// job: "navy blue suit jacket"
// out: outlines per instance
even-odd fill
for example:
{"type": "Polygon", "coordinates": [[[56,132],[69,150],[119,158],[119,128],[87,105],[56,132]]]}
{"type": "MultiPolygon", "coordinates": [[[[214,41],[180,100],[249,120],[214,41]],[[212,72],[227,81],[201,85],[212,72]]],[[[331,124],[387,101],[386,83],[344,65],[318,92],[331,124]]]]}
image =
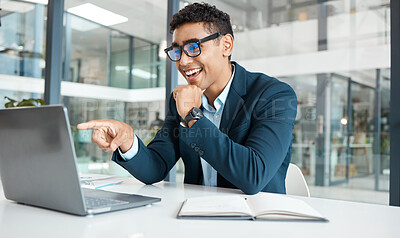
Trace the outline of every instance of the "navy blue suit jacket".
{"type": "Polygon", "coordinates": [[[218,172],[217,185],[221,187],[238,188],[248,194],[254,194],[260,191],[280,193],[285,193],[285,178],[291,155],[292,134],[297,107],[296,95],[290,86],[273,78],[261,73],[252,73],[247,71],[237,63],[233,62],[236,66],[235,73],[225,104],[219,129],[211,121],[204,117],[199,120],[190,128],[180,126],[181,119],[177,111],[175,101],[171,95],[168,112],[163,126],[147,147],[139,139],[139,150],[135,157],[127,162],[123,160],[118,152],[114,153],[112,159],[123,167],[139,180],[147,184],[151,184],[163,180],[181,156],[185,167],[184,183],[202,184],[203,178],[200,156],[205,160],[218,172]]]}

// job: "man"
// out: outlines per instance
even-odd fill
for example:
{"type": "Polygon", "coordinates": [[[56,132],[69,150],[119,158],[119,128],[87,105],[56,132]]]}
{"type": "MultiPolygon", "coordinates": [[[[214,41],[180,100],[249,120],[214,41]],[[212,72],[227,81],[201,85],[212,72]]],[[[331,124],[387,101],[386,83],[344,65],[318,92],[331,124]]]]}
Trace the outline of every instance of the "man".
{"type": "Polygon", "coordinates": [[[263,191],[279,193],[285,193],[285,178],[291,155],[291,145],[297,101],[294,91],[286,84],[260,73],[250,73],[238,64],[229,60],[233,49],[233,34],[229,15],[205,3],[194,3],[187,6],[174,15],[170,24],[173,35],[173,44],[164,50],[187,81],[188,85],[176,87],[169,101],[169,109],[163,126],[154,139],[147,147],[135,136],[132,128],[125,123],[111,120],[96,120],[78,125],[78,129],[94,128],[93,141],[105,151],[115,151],[112,160],[122,166],[138,179],[147,184],[151,184],[163,180],[181,156],[185,166],[185,183],[237,188],[248,194],[253,194],[263,191]]]}
{"type": "Polygon", "coordinates": [[[155,114],[155,118],[156,116],[155,120],[151,122],[149,129],[160,129],[162,126],[164,122],[163,120],[159,118],[160,114],[158,111],[155,114]]]}

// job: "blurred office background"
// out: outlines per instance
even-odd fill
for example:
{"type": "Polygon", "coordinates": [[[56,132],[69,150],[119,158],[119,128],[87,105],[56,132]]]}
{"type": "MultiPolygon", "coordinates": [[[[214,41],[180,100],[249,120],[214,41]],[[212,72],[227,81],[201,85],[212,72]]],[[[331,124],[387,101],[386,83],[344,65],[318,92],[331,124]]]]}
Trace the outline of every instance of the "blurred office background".
{"type": "MultiPolygon", "coordinates": [[[[390,0],[385,0],[211,0],[205,1],[229,13],[232,19],[235,37],[235,44],[232,59],[252,71],[262,72],[286,82],[294,88],[298,98],[298,111],[294,132],[292,162],[300,167],[310,187],[311,196],[384,204],[389,204],[390,144],[389,115],[390,111],[390,0]]],[[[130,124],[141,139],[147,144],[153,137],[160,121],[165,117],[166,56],[162,50],[167,47],[167,0],[65,0],[64,26],[63,30],[63,77],[61,87],[62,102],[68,109],[80,171],[130,176],[124,170],[110,161],[111,153],[105,153],[92,144],[90,132],[76,130],[76,124],[93,119],[106,118],[120,120],[130,124]],[[94,12],[108,10],[114,18],[106,19],[104,11],[100,19],[93,18],[94,12]]],[[[47,0],[25,1],[1,0],[0,55],[0,109],[7,101],[5,96],[18,100],[43,97],[46,41],[47,0]]],[[[182,181],[183,164],[179,163],[176,169],[176,181],[182,181]]],[[[180,8],[195,1],[179,1],[180,8]]],[[[179,76],[177,84],[185,84],[185,80],[179,76]]]]}

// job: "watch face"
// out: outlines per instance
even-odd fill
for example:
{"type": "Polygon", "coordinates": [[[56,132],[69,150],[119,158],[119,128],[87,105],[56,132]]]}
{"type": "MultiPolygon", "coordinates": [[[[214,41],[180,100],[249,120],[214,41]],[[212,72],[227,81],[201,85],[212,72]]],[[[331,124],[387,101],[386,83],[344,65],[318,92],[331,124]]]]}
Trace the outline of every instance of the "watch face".
{"type": "Polygon", "coordinates": [[[203,112],[198,108],[193,108],[191,111],[192,115],[195,117],[202,117],[203,116],[203,112]]]}
{"type": "Polygon", "coordinates": [[[186,124],[187,127],[188,123],[189,122],[194,119],[199,119],[203,117],[203,111],[198,108],[192,108],[190,112],[188,114],[184,119],[184,120],[186,124]]]}

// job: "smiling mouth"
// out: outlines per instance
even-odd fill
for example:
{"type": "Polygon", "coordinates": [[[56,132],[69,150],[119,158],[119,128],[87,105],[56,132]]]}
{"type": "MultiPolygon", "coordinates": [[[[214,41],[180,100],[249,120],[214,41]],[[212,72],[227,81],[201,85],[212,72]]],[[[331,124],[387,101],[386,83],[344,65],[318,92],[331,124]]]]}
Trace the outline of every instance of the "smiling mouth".
{"type": "Polygon", "coordinates": [[[185,71],[184,72],[188,79],[191,78],[192,78],[198,75],[202,70],[202,68],[196,68],[198,69],[194,69],[185,71]]]}

